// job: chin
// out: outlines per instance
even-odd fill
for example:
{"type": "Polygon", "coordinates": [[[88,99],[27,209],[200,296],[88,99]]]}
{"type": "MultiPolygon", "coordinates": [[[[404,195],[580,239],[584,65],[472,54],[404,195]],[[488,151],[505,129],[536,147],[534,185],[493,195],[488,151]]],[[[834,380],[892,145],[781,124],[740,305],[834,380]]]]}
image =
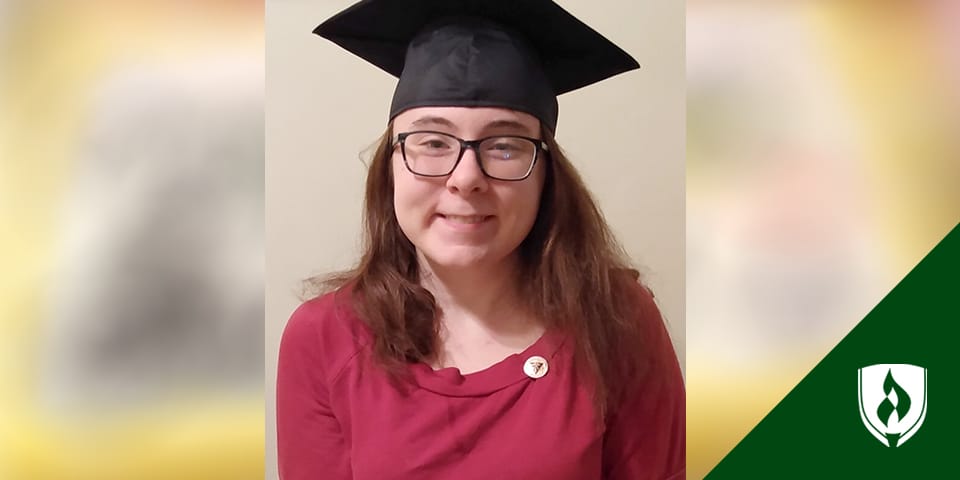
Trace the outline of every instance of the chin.
{"type": "Polygon", "coordinates": [[[423,251],[423,255],[430,263],[440,267],[451,268],[468,268],[486,264],[497,261],[499,257],[490,253],[489,249],[483,247],[463,246],[443,246],[445,247],[430,249],[423,251]]]}

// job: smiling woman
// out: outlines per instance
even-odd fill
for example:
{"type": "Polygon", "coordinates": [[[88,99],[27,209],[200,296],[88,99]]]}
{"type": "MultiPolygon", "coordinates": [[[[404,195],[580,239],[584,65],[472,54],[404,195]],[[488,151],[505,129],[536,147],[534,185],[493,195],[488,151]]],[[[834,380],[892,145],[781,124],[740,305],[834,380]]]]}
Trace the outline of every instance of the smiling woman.
{"type": "Polygon", "coordinates": [[[405,111],[394,118],[393,127],[404,140],[393,150],[391,167],[394,190],[394,208],[399,225],[406,238],[417,247],[420,263],[435,277],[442,270],[461,268],[462,272],[445,272],[476,285],[497,283],[512,276],[504,269],[516,262],[517,248],[530,230],[536,217],[545,176],[545,162],[536,162],[540,140],[504,135],[538,135],[539,121],[531,115],[499,108],[421,107],[405,111]],[[501,152],[509,145],[520,145],[513,158],[504,160],[502,152],[496,158],[491,152],[501,152]],[[418,133],[415,129],[427,124],[446,132],[418,133]],[[469,148],[455,135],[481,140],[469,148]],[[435,173],[424,179],[424,168],[435,173]]]}
{"type": "Polygon", "coordinates": [[[357,264],[348,270],[314,277],[311,293],[285,324],[278,354],[276,393],[278,468],[282,479],[411,479],[416,478],[601,479],[683,478],[684,466],[684,386],[673,345],[647,282],[640,280],[578,172],[554,139],[559,111],[557,96],[637,68],[634,58],[550,0],[510,2],[364,0],[329,18],[314,31],[398,78],[385,131],[369,158],[363,201],[363,240],[357,264]]]}

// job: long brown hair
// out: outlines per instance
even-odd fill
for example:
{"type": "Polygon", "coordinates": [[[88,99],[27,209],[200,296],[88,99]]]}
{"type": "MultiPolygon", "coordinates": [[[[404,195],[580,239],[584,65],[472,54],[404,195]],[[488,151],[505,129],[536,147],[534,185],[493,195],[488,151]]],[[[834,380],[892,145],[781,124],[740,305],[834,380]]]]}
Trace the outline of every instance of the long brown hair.
{"type": "MultiPolygon", "coordinates": [[[[521,262],[519,285],[525,290],[519,296],[548,329],[555,328],[573,337],[578,368],[593,380],[595,409],[601,422],[609,413],[608,406],[627,391],[643,363],[642,337],[636,316],[637,271],[630,268],[626,257],[576,170],[546,129],[541,132],[549,148],[545,161],[546,175],[538,213],[533,227],[519,247],[521,262]]],[[[419,282],[419,268],[415,247],[401,231],[394,212],[392,170],[392,128],[388,128],[375,149],[367,176],[364,210],[363,253],[358,266],[351,270],[308,280],[316,294],[349,286],[354,309],[374,333],[374,357],[391,373],[401,373],[405,363],[429,360],[435,352],[439,327],[436,300],[419,282]]]]}

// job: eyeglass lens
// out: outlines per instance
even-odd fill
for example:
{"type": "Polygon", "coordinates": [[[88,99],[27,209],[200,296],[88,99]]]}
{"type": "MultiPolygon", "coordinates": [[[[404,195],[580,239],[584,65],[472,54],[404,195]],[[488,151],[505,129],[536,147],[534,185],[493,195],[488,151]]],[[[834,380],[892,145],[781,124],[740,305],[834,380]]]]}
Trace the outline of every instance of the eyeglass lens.
{"type": "MultiPolygon", "coordinates": [[[[407,166],[413,173],[428,176],[442,176],[450,174],[456,166],[461,154],[461,143],[457,138],[447,134],[432,132],[412,132],[405,137],[403,151],[407,166]]],[[[529,139],[510,136],[485,138],[476,149],[479,161],[484,172],[490,177],[507,180],[522,179],[529,173],[537,152],[537,145],[529,139]]]]}

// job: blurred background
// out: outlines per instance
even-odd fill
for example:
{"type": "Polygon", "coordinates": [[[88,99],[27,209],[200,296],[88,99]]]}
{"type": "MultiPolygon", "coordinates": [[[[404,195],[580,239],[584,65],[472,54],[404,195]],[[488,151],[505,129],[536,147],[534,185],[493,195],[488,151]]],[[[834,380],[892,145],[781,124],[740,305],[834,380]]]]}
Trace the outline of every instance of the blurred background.
{"type": "MultiPolygon", "coordinates": [[[[350,264],[355,240],[349,231],[334,245],[276,262],[275,307],[264,336],[264,4],[252,1],[0,0],[0,345],[0,479],[261,479],[271,418],[264,419],[264,373],[270,379],[276,335],[296,297],[298,278],[350,264]]],[[[631,215],[682,219],[683,211],[620,201],[636,187],[669,189],[670,182],[585,172],[595,192],[609,186],[601,204],[655,282],[677,341],[686,327],[690,479],[703,477],[960,219],[960,3],[950,0],[914,2],[782,2],[689,0],[686,6],[686,305],[683,301],[683,240],[657,245],[629,227],[631,215]]],[[[279,113],[305,102],[301,120],[331,111],[343,116],[346,159],[336,177],[318,164],[304,174],[284,208],[298,214],[276,217],[278,237],[317,233],[324,221],[359,222],[359,207],[352,204],[311,216],[293,207],[314,204],[313,190],[348,199],[347,185],[363,181],[358,153],[379,134],[392,80],[308,33],[315,24],[350,1],[272,1],[280,48],[267,60],[272,72],[286,68],[276,88],[299,87],[298,94],[267,107],[279,113]],[[319,83],[347,69],[371,103],[324,93],[319,83]],[[302,48],[315,48],[325,56],[301,55],[302,48]]],[[[629,121],[563,114],[558,134],[574,159],[585,159],[611,137],[631,139],[654,123],[683,124],[682,93],[650,97],[653,88],[683,88],[682,40],[663,43],[644,40],[680,27],[682,12],[665,22],[643,17],[651,11],[606,5],[601,14],[572,0],[561,3],[638,56],[645,69],[609,81],[612,85],[566,96],[560,108],[616,111],[629,121]]],[[[652,158],[669,158],[682,148],[683,132],[646,143],[652,158]]],[[[319,155],[294,144],[276,147],[279,159],[319,155]]],[[[278,121],[265,127],[281,133],[286,125],[278,121]]]]}
{"type": "Polygon", "coordinates": [[[263,477],[263,4],[255,1],[5,0],[0,3],[0,274],[0,479],[238,479],[263,477]]]}
{"type": "Polygon", "coordinates": [[[688,477],[701,479],[810,370],[960,219],[960,3],[950,0],[911,2],[784,2],[688,0],[687,5],[687,299],[688,477]]]}

